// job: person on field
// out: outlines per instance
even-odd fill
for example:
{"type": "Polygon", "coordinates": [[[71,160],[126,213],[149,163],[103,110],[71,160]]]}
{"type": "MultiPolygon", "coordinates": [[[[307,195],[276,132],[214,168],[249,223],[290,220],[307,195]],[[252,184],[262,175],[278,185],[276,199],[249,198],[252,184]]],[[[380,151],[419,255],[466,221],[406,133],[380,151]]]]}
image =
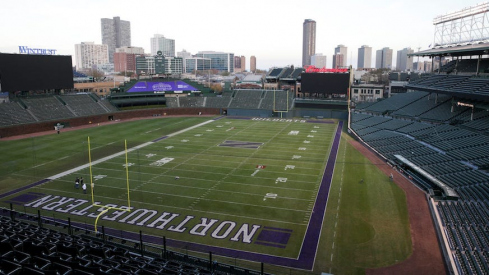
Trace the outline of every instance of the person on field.
{"type": "Polygon", "coordinates": [[[87,187],[85,183],[83,183],[82,187],[84,195],[85,193],[86,195],[86,191],[87,187]]]}
{"type": "Polygon", "coordinates": [[[75,182],[75,187],[74,185],[75,189],[79,189],[79,185],[80,181],[78,177],[76,177],[75,182]]]}

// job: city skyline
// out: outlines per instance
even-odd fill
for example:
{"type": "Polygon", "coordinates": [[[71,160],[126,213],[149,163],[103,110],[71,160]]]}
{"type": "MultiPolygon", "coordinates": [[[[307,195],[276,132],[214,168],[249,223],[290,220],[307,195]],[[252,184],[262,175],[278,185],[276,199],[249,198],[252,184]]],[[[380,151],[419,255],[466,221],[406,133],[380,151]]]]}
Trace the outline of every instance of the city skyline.
{"type": "MultiPolygon", "coordinates": [[[[96,44],[101,44],[100,25],[101,19],[118,17],[131,23],[131,45],[144,48],[145,52],[150,52],[150,38],[157,33],[174,39],[176,51],[186,50],[193,54],[202,51],[216,51],[233,53],[238,56],[257,56],[257,69],[266,69],[291,65],[298,66],[302,65],[302,23],[309,18],[316,21],[316,52],[323,52],[327,57],[327,68],[332,66],[332,49],[341,44],[348,47],[346,64],[357,66],[357,49],[363,45],[369,45],[374,53],[384,47],[389,47],[395,52],[409,47],[415,51],[426,49],[433,43],[434,35],[433,19],[437,16],[457,11],[479,4],[474,0],[462,2],[453,0],[445,1],[440,0],[426,1],[414,0],[410,2],[379,0],[366,2],[362,1],[344,1],[340,3],[313,0],[303,3],[288,0],[259,2],[254,0],[240,8],[244,14],[253,14],[254,20],[249,20],[243,23],[237,23],[232,12],[235,7],[228,2],[219,0],[170,2],[144,1],[137,7],[150,10],[145,14],[134,8],[131,1],[100,1],[88,0],[82,5],[74,5],[69,1],[52,0],[48,4],[30,0],[25,0],[21,5],[16,1],[4,0],[0,12],[0,25],[4,26],[0,43],[0,53],[19,53],[19,45],[34,48],[57,49],[56,54],[72,56],[74,61],[75,45],[87,41],[92,41],[96,44]],[[149,11],[157,14],[158,10],[165,11],[163,16],[147,16],[149,11]],[[355,7],[342,13],[336,12],[345,6],[355,7]],[[282,15],[291,9],[295,11],[287,16],[282,15]],[[182,6],[186,6],[185,13],[178,12],[182,6]],[[220,16],[208,16],[217,12],[220,16]],[[424,9],[418,9],[421,3],[424,9]],[[20,13],[23,20],[18,20],[20,13]]],[[[396,55],[392,64],[395,68],[396,55]]]]}

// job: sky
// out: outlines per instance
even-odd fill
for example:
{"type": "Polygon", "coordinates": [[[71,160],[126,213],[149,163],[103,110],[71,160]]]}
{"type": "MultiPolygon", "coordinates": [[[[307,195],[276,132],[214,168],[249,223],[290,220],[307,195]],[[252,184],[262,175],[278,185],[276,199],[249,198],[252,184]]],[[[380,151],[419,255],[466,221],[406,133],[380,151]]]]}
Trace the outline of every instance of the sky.
{"type": "Polygon", "coordinates": [[[433,19],[437,16],[458,11],[484,2],[471,0],[413,0],[409,1],[391,0],[280,0],[248,0],[244,1],[226,0],[141,0],[137,1],[87,0],[80,1],[64,0],[2,0],[0,7],[0,53],[19,53],[19,46],[27,46],[31,48],[56,49],[58,54],[73,56],[74,63],[75,44],[91,41],[101,45],[101,18],[112,18],[118,15],[122,20],[131,21],[131,46],[143,47],[146,53],[150,53],[150,39],[156,33],[175,40],[176,52],[184,50],[195,55],[198,51],[222,51],[245,56],[248,70],[250,56],[256,56],[258,69],[267,70],[272,67],[302,66],[302,26],[305,19],[316,20],[316,52],[327,56],[327,67],[331,68],[334,49],[339,43],[348,47],[347,63],[357,67],[358,48],[364,45],[372,46],[372,62],[375,63],[375,51],[384,47],[393,48],[393,66],[395,66],[397,51],[409,47],[417,51],[427,49],[434,39],[433,19]]]}

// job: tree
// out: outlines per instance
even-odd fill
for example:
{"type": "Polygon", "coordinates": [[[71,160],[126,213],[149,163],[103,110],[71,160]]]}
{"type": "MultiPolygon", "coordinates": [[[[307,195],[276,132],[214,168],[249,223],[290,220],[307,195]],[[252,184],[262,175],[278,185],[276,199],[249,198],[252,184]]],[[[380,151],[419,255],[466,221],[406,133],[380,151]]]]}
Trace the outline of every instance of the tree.
{"type": "Polygon", "coordinates": [[[223,89],[221,84],[219,83],[215,83],[210,85],[211,90],[212,90],[216,93],[221,94],[223,89]]]}
{"type": "Polygon", "coordinates": [[[88,76],[94,77],[93,78],[94,82],[100,81],[105,75],[104,72],[100,71],[96,69],[89,69],[86,74],[88,76]]]}

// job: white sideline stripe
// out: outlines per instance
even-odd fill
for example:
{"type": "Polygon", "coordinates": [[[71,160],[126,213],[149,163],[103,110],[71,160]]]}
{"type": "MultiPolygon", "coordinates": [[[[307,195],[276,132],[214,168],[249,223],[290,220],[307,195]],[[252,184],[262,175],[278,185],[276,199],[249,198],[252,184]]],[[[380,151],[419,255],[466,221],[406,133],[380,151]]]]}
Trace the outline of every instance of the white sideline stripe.
{"type": "MultiPolygon", "coordinates": [[[[88,163],[74,168],[55,175],[48,177],[46,178],[50,180],[55,180],[65,176],[87,168],[91,165],[88,163]]],[[[171,137],[179,134],[196,128],[205,125],[209,123],[214,122],[214,120],[210,120],[190,127],[167,135],[167,137],[171,137]]],[[[112,155],[102,158],[92,162],[92,166],[109,160],[125,154],[125,151],[121,151],[112,155]]],[[[148,142],[141,144],[126,150],[128,153],[141,148],[145,147],[154,143],[155,142],[148,142]]]]}
{"type": "Polygon", "coordinates": [[[211,120],[204,122],[190,127],[167,135],[169,137],[171,137],[185,132],[199,127],[210,123],[213,122],[214,122],[214,120],[211,120]]]}

